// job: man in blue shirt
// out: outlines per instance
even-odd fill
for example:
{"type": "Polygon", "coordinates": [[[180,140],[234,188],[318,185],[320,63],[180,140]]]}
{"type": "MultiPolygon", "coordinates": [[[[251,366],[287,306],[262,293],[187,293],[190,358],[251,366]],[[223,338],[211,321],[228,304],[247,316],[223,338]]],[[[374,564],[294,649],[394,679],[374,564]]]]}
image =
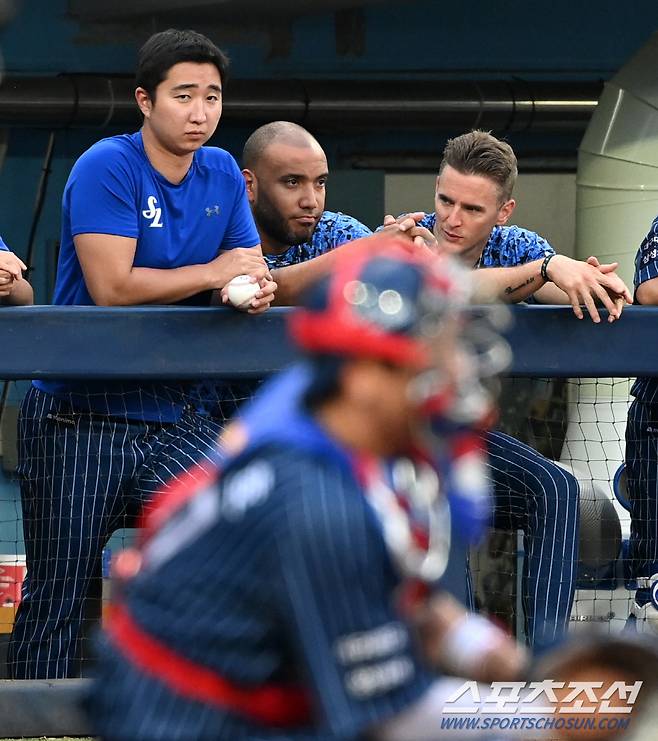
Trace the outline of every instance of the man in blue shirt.
{"type": "MultiPolygon", "coordinates": [[[[278,284],[275,302],[284,305],[296,304],[308,284],[329,268],[335,257],[335,249],[370,234],[370,230],[351,216],[323,211],[328,171],[326,157],[317,140],[301,127],[291,122],[277,121],[257,129],[246,143],[243,155],[244,174],[251,206],[261,238],[264,254],[278,284]]],[[[525,239],[535,242],[534,248],[524,250],[524,262],[501,258],[499,266],[475,275],[475,293],[480,303],[499,298],[509,303],[521,301],[539,290],[543,301],[571,300],[577,316],[582,317],[581,303],[585,304],[594,321],[600,321],[593,299],[601,300],[613,318],[619,316],[622,297],[631,300],[624,283],[606,266],[598,270],[592,265],[560,255],[551,258],[551,264],[544,266],[543,261],[552,250],[543,250],[541,237],[514,227],[505,227],[500,234],[510,243],[512,235],[521,248],[525,239]]],[[[436,248],[436,239],[431,230],[433,217],[420,213],[398,220],[388,216],[386,223],[393,231],[401,230],[421,245],[436,248]]],[[[481,242],[482,247],[495,231],[494,227],[499,217],[496,209],[494,218],[486,214],[489,228],[481,242]]],[[[475,241],[478,245],[482,236],[478,233],[475,241]]]]}
{"type": "MultiPolygon", "coordinates": [[[[578,483],[572,474],[526,445],[501,432],[493,431],[486,436],[495,499],[494,524],[503,529],[523,529],[526,554],[523,577],[523,598],[528,642],[539,649],[556,641],[567,630],[574,594],[578,552],[578,483]]],[[[447,141],[435,187],[435,214],[411,214],[421,230],[432,232],[438,251],[455,255],[468,268],[513,268],[520,265],[540,264],[539,273],[550,278],[550,270],[562,256],[558,256],[548,242],[534,232],[506,224],[516,206],[512,193],[517,174],[516,158],[510,146],[485,132],[473,131],[447,141]]],[[[553,283],[547,282],[533,294],[537,300],[549,303],[574,303],[581,315],[582,289],[566,285],[569,295],[553,283]]],[[[599,272],[598,263],[569,262],[586,275],[599,272]]],[[[599,313],[587,292],[587,307],[595,320],[599,313]]],[[[397,221],[389,215],[384,224],[392,224],[397,221]]]]}
{"type": "Polygon", "coordinates": [[[224,739],[323,741],[450,739],[454,732],[442,730],[443,709],[464,681],[435,675],[433,669],[485,681],[514,679],[523,664],[524,652],[497,629],[431,590],[446,565],[449,521],[444,498],[471,500],[487,485],[476,459],[463,460],[458,453],[492,403],[478,380],[477,362],[462,340],[470,325],[463,314],[469,278],[451,262],[382,236],[377,242],[339,251],[330,274],[313,289],[304,308],[293,311],[290,332],[307,359],[269,384],[228,430],[225,443],[231,452],[219,479],[212,467],[175,486],[146,519],[143,547],[116,560],[120,596],[109,619],[109,639],[100,658],[89,712],[100,735],[109,741],[224,739]],[[459,460],[467,467],[454,477],[459,460]]]}
{"type": "MultiPolygon", "coordinates": [[[[537,291],[543,301],[567,303],[570,299],[553,281],[557,281],[574,299],[574,311],[581,313],[580,300],[593,309],[592,318],[600,319],[591,297],[601,298],[615,316],[620,309],[605,292],[608,287],[615,297],[627,289],[615,274],[602,273],[596,266],[556,255],[551,246],[536,234],[525,229],[504,226],[515,206],[511,194],[516,176],[516,160],[510,148],[490,135],[478,132],[455,139],[447,149],[437,189],[436,214],[385,219],[388,229],[402,228],[411,237],[442,251],[456,254],[470,267],[485,265],[492,269],[476,273],[478,301],[497,298],[516,302],[537,291]],[[479,170],[448,160],[459,145],[466,151],[456,153],[455,161],[475,156],[479,170]],[[444,217],[452,226],[441,229],[444,217]]],[[[525,596],[529,642],[539,648],[554,641],[566,628],[573,598],[577,550],[578,485],[573,476],[529,447],[501,433],[491,433],[490,458],[497,496],[497,521],[500,526],[523,527],[527,537],[525,596]],[[557,530],[557,522],[564,520],[568,527],[557,530]]],[[[270,261],[285,259],[285,267],[273,271],[278,284],[277,299],[285,303],[295,303],[302,287],[329,266],[339,253],[333,248],[351,241],[352,232],[321,231],[318,226],[324,200],[328,164],[319,143],[304,130],[290,122],[277,122],[257,129],[245,146],[243,174],[265,252],[271,253],[270,261]]]]}
{"type": "Polygon", "coordinates": [[[296,299],[290,292],[287,277],[294,274],[294,282],[300,281],[299,270],[304,271],[303,282],[312,278],[317,270],[321,270],[322,262],[308,262],[342,245],[371,234],[371,230],[352,216],[325,210],[326,188],[329,174],[326,156],[319,142],[301,126],[287,121],[276,121],[262,126],[252,133],[245,144],[242,161],[248,197],[259,234],[265,259],[279,285],[276,302],[280,304],[294,303],[296,299]],[[303,264],[303,267],[290,271],[284,268],[303,264]]]}
{"type": "MultiPolygon", "coordinates": [[[[135,97],[144,119],[140,132],[105,139],[92,146],[74,165],[63,195],[61,246],[54,303],[64,305],[208,304],[213,300],[224,300],[223,289],[235,275],[250,274],[261,286],[247,311],[258,314],[269,307],[276,287],[262,256],[240,169],[225,150],[204,146],[218,125],[222,109],[222,88],[228,69],[226,56],[207,38],[195,32],[170,30],[153,35],[140,50],[135,97]]],[[[76,673],[81,623],[86,597],[99,583],[101,554],[107,538],[168,480],[213,451],[220,424],[196,413],[195,398],[184,383],[80,383],[65,380],[34,383],[23,402],[19,424],[19,465],[28,574],[9,649],[10,672],[14,678],[67,677],[76,673]]]]}
{"type": "Polygon", "coordinates": [[[22,305],[33,304],[33,294],[32,287],[22,276],[22,271],[27,270],[26,266],[13,252],[11,252],[0,236],[0,305],[22,305]]]}
{"type": "Polygon", "coordinates": [[[531,296],[540,303],[560,304],[571,303],[575,316],[583,318],[583,304],[593,321],[598,322],[600,318],[595,302],[599,301],[609,312],[609,322],[619,317],[623,303],[632,301],[628,289],[614,271],[618,264],[602,265],[593,257],[584,262],[556,254],[550,244],[535,232],[515,226],[507,226],[516,204],[512,194],[517,175],[516,157],[508,145],[485,132],[474,131],[451,140],[447,143],[436,182],[434,213],[415,212],[395,219],[392,215],[385,216],[384,225],[416,223],[418,231],[439,250],[457,256],[465,265],[475,268],[514,268],[520,279],[519,266],[528,266],[518,284],[510,279],[503,289],[488,278],[493,274],[488,270],[478,275],[478,284],[491,284],[494,294],[504,300],[514,302],[531,296]]]}
{"type": "MultiPolygon", "coordinates": [[[[658,633],[658,379],[654,377],[639,377],[631,388],[631,394],[635,397],[629,409],[626,431],[626,449],[625,456],[628,495],[631,506],[631,528],[629,546],[629,562],[638,587],[631,613],[634,619],[637,630],[658,633]]],[[[658,305],[658,217],[652,224],[636,255],[634,279],[635,303],[646,305],[658,305]]]]}

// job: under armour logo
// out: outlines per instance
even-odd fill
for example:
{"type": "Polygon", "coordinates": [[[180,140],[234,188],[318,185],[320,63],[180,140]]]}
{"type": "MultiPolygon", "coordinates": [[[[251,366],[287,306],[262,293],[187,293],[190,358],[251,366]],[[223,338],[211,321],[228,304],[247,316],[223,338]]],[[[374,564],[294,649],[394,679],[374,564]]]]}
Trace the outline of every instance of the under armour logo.
{"type": "Polygon", "coordinates": [[[220,213],[220,206],[216,204],[214,206],[210,207],[205,207],[205,212],[207,217],[210,217],[214,215],[219,215],[220,213]]]}
{"type": "Polygon", "coordinates": [[[155,196],[149,196],[147,200],[148,208],[142,211],[142,215],[147,219],[151,219],[150,227],[163,227],[163,224],[161,220],[161,208],[157,206],[157,200],[155,196]]]}

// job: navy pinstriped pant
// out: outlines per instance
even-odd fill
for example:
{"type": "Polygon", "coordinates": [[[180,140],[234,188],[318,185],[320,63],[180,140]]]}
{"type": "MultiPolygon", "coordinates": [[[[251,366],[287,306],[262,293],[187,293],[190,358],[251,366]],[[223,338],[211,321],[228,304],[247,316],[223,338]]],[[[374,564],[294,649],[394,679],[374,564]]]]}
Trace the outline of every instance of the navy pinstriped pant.
{"type": "Polygon", "coordinates": [[[67,403],[31,386],[23,402],[19,419],[19,463],[27,569],[22,598],[11,639],[8,658],[10,674],[13,678],[41,679],[74,676],[79,672],[79,640],[85,600],[99,574],[102,549],[112,532],[125,524],[162,485],[197,461],[213,456],[220,425],[187,409],[178,423],[129,422],[118,418],[73,412],[67,403]]]}
{"type": "Polygon", "coordinates": [[[579,485],[574,476],[527,445],[499,431],[493,431],[486,436],[489,454],[489,464],[494,485],[494,526],[503,529],[522,529],[524,534],[525,558],[522,585],[528,642],[538,650],[550,645],[560,638],[567,629],[573,601],[577,572],[579,516],[579,485]]]}
{"type": "MultiPolygon", "coordinates": [[[[658,572],[658,403],[645,403],[636,398],[629,408],[626,432],[626,449],[625,458],[629,501],[631,506],[631,527],[629,545],[629,554],[632,576],[636,578],[649,578],[658,572]]],[[[640,602],[646,602],[649,598],[649,589],[645,590],[637,594],[640,602]]]]}

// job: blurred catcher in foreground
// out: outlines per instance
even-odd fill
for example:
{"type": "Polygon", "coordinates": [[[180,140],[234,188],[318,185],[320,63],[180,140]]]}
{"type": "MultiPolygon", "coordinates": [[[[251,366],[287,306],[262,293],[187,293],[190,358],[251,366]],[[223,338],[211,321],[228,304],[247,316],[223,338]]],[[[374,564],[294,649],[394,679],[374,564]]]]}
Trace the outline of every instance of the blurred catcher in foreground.
{"type": "Polygon", "coordinates": [[[524,650],[482,617],[472,615],[435,589],[447,562],[451,523],[473,537],[483,530],[489,515],[489,491],[477,438],[493,411],[485,380],[507,361],[507,349],[488,320],[467,315],[469,274],[448,259],[382,234],[346,252],[311,290],[305,305],[291,313],[290,333],[306,359],[266,385],[225,434],[221,471],[196,469],[167,492],[147,515],[141,550],[125,553],[116,566],[121,592],[111,619],[89,708],[99,733],[110,739],[351,739],[364,738],[417,740],[449,737],[439,723],[444,702],[463,681],[438,672],[485,681],[515,679],[525,664],[524,650]]]}

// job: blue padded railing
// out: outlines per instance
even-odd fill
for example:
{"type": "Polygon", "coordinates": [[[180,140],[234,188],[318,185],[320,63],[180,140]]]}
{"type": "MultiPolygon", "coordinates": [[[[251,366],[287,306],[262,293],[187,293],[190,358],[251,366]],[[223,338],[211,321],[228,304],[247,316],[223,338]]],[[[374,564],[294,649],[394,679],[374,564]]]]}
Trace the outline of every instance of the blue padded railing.
{"type": "MultiPolygon", "coordinates": [[[[247,377],[263,376],[283,367],[294,358],[294,351],[285,334],[285,317],[290,309],[276,308],[256,317],[221,308],[142,307],[136,308],[66,307],[35,306],[0,309],[0,379],[41,378],[126,378],[141,379],[247,377]]],[[[532,306],[512,306],[513,324],[506,334],[515,354],[509,374],[514,376],[591,377],[653,375],[658,373],[658,307],[627,307],[619,321],[609,324],[604,312],[601,323],[595,324],[588,318],[577,320],[570,307],[532,306]]]]}

